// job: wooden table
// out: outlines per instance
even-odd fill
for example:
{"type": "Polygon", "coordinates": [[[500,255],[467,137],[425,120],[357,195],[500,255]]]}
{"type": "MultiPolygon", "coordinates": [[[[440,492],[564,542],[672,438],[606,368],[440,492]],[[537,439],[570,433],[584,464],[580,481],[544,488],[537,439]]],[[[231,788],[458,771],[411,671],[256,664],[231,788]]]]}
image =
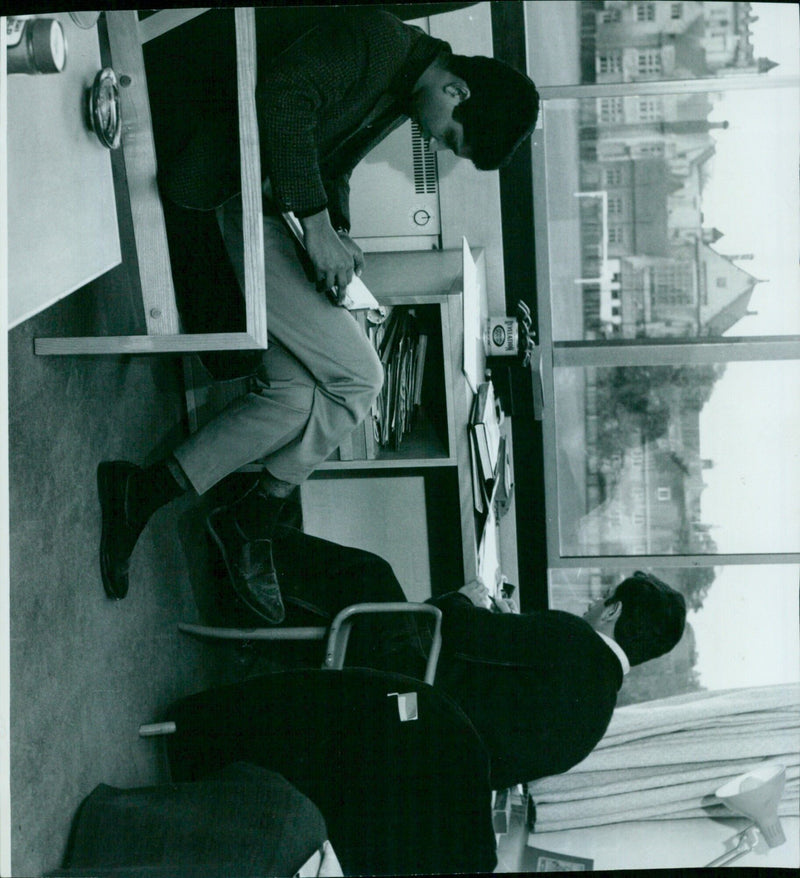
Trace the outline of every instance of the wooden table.
{"type": "Polygon", "coordinates": [[[107,10],[105,14],[112,64],[120,82],[120,110],[122,121],[122,145],[147,335],[34,338],[34,351],[41,355],[164,353],[217,350],[246,350],[267,348],[267,327],[259,141],[255,106],[256,42],[254,11],[252,7],[236,7],[233,18],[235,30],[245,269],[244,289],[246,326],[242,332],[182,334],[174,291],[164,217],[156,177],[157,167],[142,43],[203,13],[203,9],[163,10],[140,23],[136,10],[107,10]]]}
{"type": "Polygon", "coordinates": [[[19,324],[120,263],[121,255],[110,155],[85,123],[84,97],[101,65],[97,25],[87,31],[78,27],[67,13],[47,15],[61,22],[67,42],[67,63],[62,73],[39,75],[14,74],[8,77],[7,96],[8,240],[8,306],[9,328],[19,324]]]}

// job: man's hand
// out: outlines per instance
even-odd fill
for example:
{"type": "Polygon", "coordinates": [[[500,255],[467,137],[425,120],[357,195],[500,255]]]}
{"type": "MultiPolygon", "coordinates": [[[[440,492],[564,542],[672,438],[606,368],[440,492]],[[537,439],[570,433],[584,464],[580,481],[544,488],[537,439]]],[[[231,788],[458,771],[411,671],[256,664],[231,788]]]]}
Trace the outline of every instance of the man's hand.
{"type": "MultiPolygon", "coordinates": [[[[356,264],[353,252],[331,225],[327,209],[300,220],[304,231],[306,249],[315,271],[318,291],[323,292],[336,288],[338,302],[344,298],[346,288],[352,279],[356,264]]],[[[345,238],[357,249],[356,244],[345,238]]],[[[363,254],[360,262],[363,266],[363,254]]]]}
{"type": "Polygon", "coordinates": [[[475,606],[486,608],[491,608],[492,604],[488,589],[481,580],[475,579],[461,587],[458,591],[468,597],[475,606]]]}
{"type": "Polygon", "coordinates": [[[502,613],[508,613],[519,614],[519,606],[513,598],[496,598],[494,604],[496,609],[502,613]]]}
{"type": "Polygon", "coordinates": [[[365,263],[365,257],[363,251],[349,235],[343,231],[339,231],[338,234],[341,242],[352,256],[354,272],[356,275],[360,276],[363,270],[365,263]]]}

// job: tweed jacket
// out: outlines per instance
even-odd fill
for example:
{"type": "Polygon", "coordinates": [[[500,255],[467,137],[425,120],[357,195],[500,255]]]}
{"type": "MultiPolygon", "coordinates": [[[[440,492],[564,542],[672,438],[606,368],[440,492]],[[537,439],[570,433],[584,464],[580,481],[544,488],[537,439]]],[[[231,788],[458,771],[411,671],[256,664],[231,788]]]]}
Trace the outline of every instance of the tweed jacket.
{"type": "MultiPolygon", "coordinates": [[[[325,16],[320,23],[286,47],[270,46],[277,54],[268,59],[260,46],[256,97],[262,168],[273,205],[280,210],[292,210],[301,218],[328,207],[334,226],[349,230],[349,174],[355,166],[372,148],[406,118],[412,88],[423,71],[441,53],[451,51],[447,43],[431,37],[386,12],[362,7],[325,16]]],[[[210,210],[238,191],[238,150],[230,146],[236,121],[220,117],[227,102],[217,102],[207,121],[202,122],[187,149],[161,173],[162,190],[180,206],[210,210]]]]}
{"type": "Polygon", "coordinates": [[[456,591],[428,601],[442,610],[442,648],[435,684],[455,699],[474,724],[491,756],[492,788],[499,789],[566,771],[586,757],[601,739],[611,719],[623,677],[619,659],[585,620],[572,614],[552,610],[515,614],[496,613],[474,606],[466,596],[456,591]]]}

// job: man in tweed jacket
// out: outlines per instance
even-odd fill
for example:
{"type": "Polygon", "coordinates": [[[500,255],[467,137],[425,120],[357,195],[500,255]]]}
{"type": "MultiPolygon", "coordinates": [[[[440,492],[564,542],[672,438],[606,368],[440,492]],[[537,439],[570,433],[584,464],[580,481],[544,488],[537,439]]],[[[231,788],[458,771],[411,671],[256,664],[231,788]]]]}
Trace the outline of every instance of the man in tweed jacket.
{"type": "MultiPolygon", "coordinates": [[[[270,534],[284,498],[312,472],[366,416],[383,383],[382,363],[350,314],[330,302],[323,291],[342,292],[364,263],[363,254],[349,236],[348,177],[356,163],[408,116],[415,120],[434,149],[449,149],[484,170],[500,167],[532,129],[538,113],[538,95],[530,79],[494,59],[454,56],[447,43],[433,38],[382,10],[341,8],[324,16],[324,22],[301,36],[274,58],[260,57],[256,97],[265,184],[264,234],[270,345],[258,365],[255,390],[215,418],[161,461],[144,470],[126,461],[103,462],[97,470],[103,521],[101,568],[106,594],[119,600],[128,592],[128,560],[141,531],[154,510],[189,488],[200,494],[237,469],[256,460],[264,462],[263,477],[242,500],[211,513],[208,527],[222,554],[238,596],[270,623],[281,622],[284,610],[272,559],[270,534]],[[279,213],[291,210],[300,219],[311,264],[309,279],[279,213]]],[[[223,87],[217,100],[207,100],[208,111],[198,113],[194,132],[159,173],[164,195],[185,209],[216,209],[225,246],[239,283],[243,287],[243,251],[235,129],[230,97],[223,87]]]]}

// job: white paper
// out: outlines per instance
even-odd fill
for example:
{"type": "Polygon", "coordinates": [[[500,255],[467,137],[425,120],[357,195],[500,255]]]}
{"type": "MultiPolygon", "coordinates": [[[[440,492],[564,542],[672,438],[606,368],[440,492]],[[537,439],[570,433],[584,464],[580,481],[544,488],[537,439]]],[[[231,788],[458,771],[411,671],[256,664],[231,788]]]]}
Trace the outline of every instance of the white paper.
{"type": "Polygon", "coordinates": [[[366,286],[359,276],[354,275],[351,283],[347,286],[344,298],[341,305],[349,310],[356,310],[369,309],[379,310],[381,307],[371,292],[366,286]]]}
{"type": "Polygon", "coordinates": [[[483,345],[481,328],[479,290],[477,271],[467,240],[463,236],[462,241],[462,301],[464,336],[463,371],[474,394],[482,380],[479,372],[479,355],[483,345]]]}

